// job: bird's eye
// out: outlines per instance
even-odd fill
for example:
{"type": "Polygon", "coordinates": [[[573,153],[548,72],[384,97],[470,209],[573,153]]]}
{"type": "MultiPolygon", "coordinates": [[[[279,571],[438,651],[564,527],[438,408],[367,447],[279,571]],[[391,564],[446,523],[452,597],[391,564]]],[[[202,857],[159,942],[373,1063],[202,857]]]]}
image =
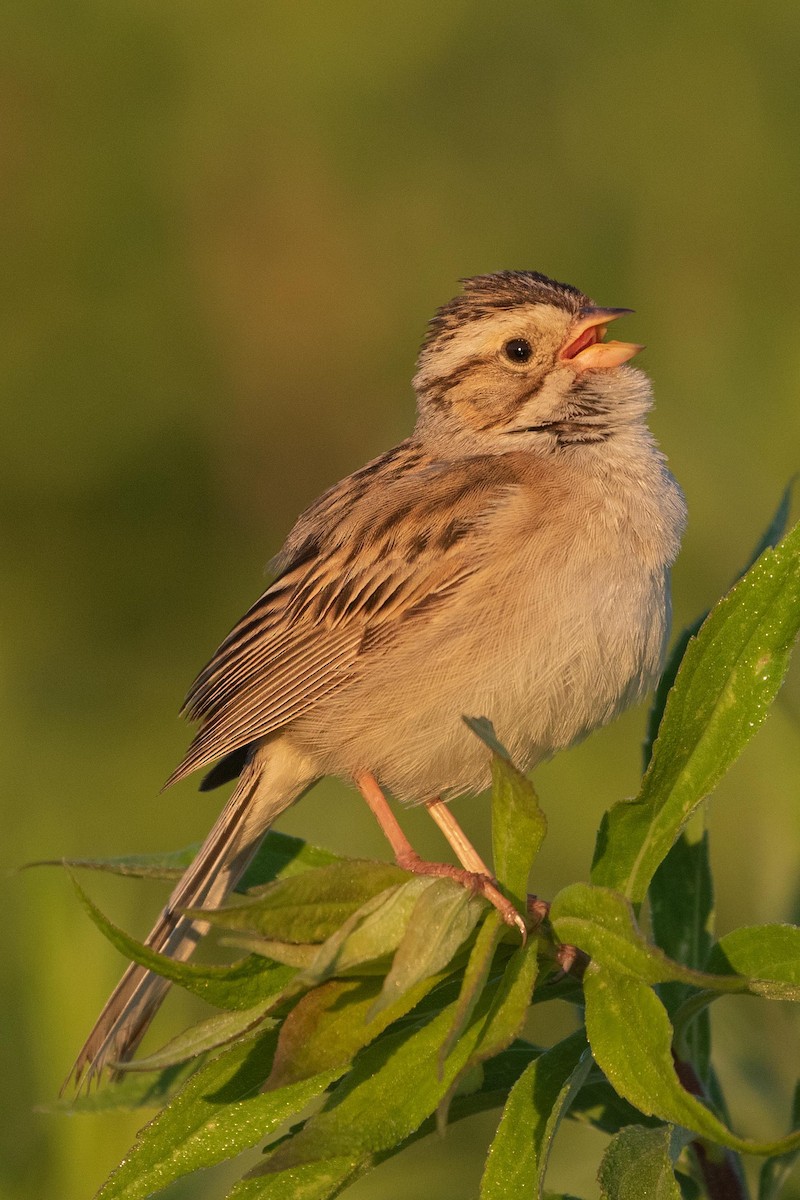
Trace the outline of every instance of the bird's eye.
{"type": "Polygon", "coordinates": [[[509,360],[515,363],[525,363],[529,361],[533,353],[531,343],[525,339],[519,338],[508,340],[504,347],[504,353],[509,360]]]}

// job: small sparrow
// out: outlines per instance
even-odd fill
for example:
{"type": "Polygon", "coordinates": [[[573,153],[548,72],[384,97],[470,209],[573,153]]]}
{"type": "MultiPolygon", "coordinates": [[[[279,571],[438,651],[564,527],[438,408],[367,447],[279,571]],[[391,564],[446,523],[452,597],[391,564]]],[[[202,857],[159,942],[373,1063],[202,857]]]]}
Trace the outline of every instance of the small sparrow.
{"type": "MultiPolygon", "coordinates": [[[[234,628],[191,687],[184,711],[201,726],[169,784],[214,763],[201,788],[239,779],[226,806],[162,912],[146,943],[163,954],[185,960],[208,927],[181,914],[188,908],[218,906],[237,882],[275,819],[322,777],[330,774],[354,782],[376,815],[401,866],[413,871],[451,875],[483,893],[510,922],[524,927],[444,802],[488,787],[490,754],[461,718],[465,714],[488,717],[516,763],[526,769],[579,740],[645,695],[659,677],[670,626],[669,572],[685,525],[685,500],[644,420],[653,400],[648,377],[626,364],[642,347],[603,339],[609,323],[632,310],[598,307],[581,291],[529,270],[474,277],[431,320],[414,379],[419,413],[413,435],[325,492],[300,516],[275,562],[276,579],[234,628]],[[383,794],[407,803],[425,803],[450,842],[464,869],[422,861],[407,841],[383,794]]],[[[72,1069],[76,1080],[131,1057],[169,985],[167,981],[131,964],[97,1020],[72,1069]]]]}

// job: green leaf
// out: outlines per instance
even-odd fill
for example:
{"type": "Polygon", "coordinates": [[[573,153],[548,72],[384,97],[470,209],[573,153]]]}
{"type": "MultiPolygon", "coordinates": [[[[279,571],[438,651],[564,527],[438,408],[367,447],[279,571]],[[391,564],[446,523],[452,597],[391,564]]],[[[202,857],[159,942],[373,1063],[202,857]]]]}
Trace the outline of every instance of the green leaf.
{"type": "Polygon", "coordinates": [[[375,1001],[380,994],[382,983],[381,978],[329,980],[304,995],[286,1017],[281,1028],[272,1070],[266,1086],[270,1088],[281,1087],[330,1069],[348,1066],[358,1051],[378,1037],[388,1026],[413,1009],[436,985],[445,972],[420,981],[397,998],[392,1005],[375,1012],[375,1001]]]}
{"type": "Polygon", "coordinates": [[[572,1100],[568,1114],[571,1119],[589,1124],[603,1132],[614,1134],[626,1126],[636,1124],[655,1125],[660,1123],[654,1118],[647,1117],[616,1093],[601,1071],[595,1067],[587,1077],[577,1096],[572,1100]]]}
{"type": "Polygon", "coordinates": [[[221,1008],[238,1009],[251,1007],[260,1000],[278,996],[293,978],[296,972],[292,968],[276,965],[254,955],[229,966],[209,966],[178,962],[169,957],[158,953],[132,938],[107,919],[73,878],[73,883],[80,902],[94,923],[113,945],[128,958],[181,986],[186,990],[221,1008]]]}
{"type": "Polygon", "coordinates": [[[511,762],[508,753],[497,740],[492,724],[484,718],[465,718],[466,725],[492,750],[492,829],[494,868],[498,880],[524,915],[527,905],[527,884],[532,865],[546,834],[546,818],[539,805],[533,785],[511,762]]]}
{"type": "Polygon", "coordinates": [[[586,1029],[595,1059],[618,1093],[645,1114],[688,1129],[719,1144],[743,1153],[765,1155],[790,1152],[800,1145],[800,1130],[773,1141],[753,1141],[735,1135],[697,1098],[682,1087],[675,1070],[672,1057],[673,1030],[662,1003],[646,983],[630,975],[618,974],[591,963],[584,976],[584,991],[586,999],[586,1029]]]}
{"type": "Polygon", "coordinates": [[[92,1114],[108,1111],[125,1111],[146,1108],[160,1108],[176,1093],[198,1066],[196,1060],[158,1072],[139,1075],[132,1074],[96,1090],[86,1090],[74,1096],[63,1096],[53,1102],[37,1107],[36,1111],[45,1113],[92,1114]]]}
{"type": "Polygon", "coordinates": [[[490,970],[498,944],[505,930],[503,919],[499,912],[493,908],[488,914],[479,932],[471,951],[464,973],[458,999],[455,1005],[453,1023],[439,1050],[440,1064],[443,1064],[470,1019],[488,979],[490,970]]]}
{"type": "Polygon", "coordinates": [[[463,715],[462,719],[469,729],[484,743],[494,756],[503,758],[506,762],[511,763],[511,755],[498,739],[492,723],[488,718],[463,715]]]}
{"type": "Polygon", "coordinates": [[[450,963],[456,953],[473,931],[479,919],[487,911],[485,902],[471,895],[468,890],[445,878],[436,879],[418,897],[388,973],[385,978],[382,990],[371,1011],[371,1016],[395,1004],[404,993],[428,977],[435,975],[450,963]]]}
{"type": "Polygon", "coordinates": [[[522,912],[526,912],[528,880],[532,866],[546,835],[546,819],[539,805],[537,795],[530,781],[511,764],[496,754],[492,761],[492,829],[494,862],[498,878],[522,912]]]}
{"type": "MultiPolygon", "coordinates": [[[[780,1195],[800,1156],[800,1148],[778,1157],[769,1157],[762,1165],[759,1180],[758,1200],[779,1200],[780,1195]]],[[[798,1083],[794,1091],[791,1115],[791,1124],[796,1127],[800,1127],[800,1083],[798,1083]]]]}
{"type": "Polygon", "coordinates": [[[678,635],[667,657],[663,670],[656,688],[648,714],[645,737],[642,749],[643,767],[646,770],[650,763],[654,747],[660,728],[668,698],[688,647],[699,632],[709,614],[707,610],[678,635]]]}
{"type": "Polygon", "coordinates": [[[786,532],[791,506],[793,490],[798,477],[796,473],[789,481],[781,497],[771,520],[755,547],[745,568],[740,574],[744,574],[760,557],[764,551],[777,545],[786,532]]]}
{"type": "Polygon", "coordinates": [[[445,884],[449,889],[464,892],[460,885],[450,880],[437,880],[429,876],[413,876],[405,875],[406,883],[392,887],[371,898],[352,914],[337,931],[330,936],[319,949],[311,966],[304,971],[302,979],[306,986],[313,986],[335,975],[344,974],[364,964],[385,959],[395,951],[404,937],[420,896],[438,884],[445,884]]]}
{"type": "Polygon", "coordinates": [[[739,975],[751,976],[763,982],[757,989],[758,994],[798,1000],[800,996],[796,989],[800,984],[800,927],[787,924],[770,924],[766,925],[741,927],[724,936],[713,948],[708,957],[708,968],[717,973],[734,972],[739,975]],[[773,981],[776,986],[774,991],[769,987],[773,981]]]}
{"type": "Polygon", "coordinates": [[[800,525],[773,550],[767,550],[732,590],[717,604],[684,655],[675,685],[670,693],[651,760],[636,800],[618,804],[607,813],[598,836],[592,875],[593,882],[617,889],[638,905],[643,900],[652,877],[689,818],[727,770],[764,719],[786,671],[790,651],[800,625],[800,525]]]}
{"type": "Polygon", "coordinates": [[[489,1149],[480,1192],[481,1200],[504,1200],[511,1195],[518,1200],[537,1200],[541,1197],[549,1152],[558,1126],[573,1098],[579,1090],[592,1064],[583,1033],[578,1032],[565,1039],[530,1063],[511,1090],[494,1139],[489,1149]]]}
{"type": "Polygon", "coordinates": [[[304,872],[265,886],[255,894],[222,908],[190,911],[215,926],[252,934],[265,939],[289,943],[321,943],[332,935],[366,902],[385,890],[408,881],[408,874],[394,865],[352,859],[304,872]]]}
{"type": "Polygon", "coordinates": [[[275,1024],[274,1020],[267,1023],[267,1015],[272,1005],[263,1002],[250,1009],[219,1013],[199,1023],[174,1038],[159,1050],[145,1057],[131,1061],[112,1064],[116,1070],[129,1071],[157,1071],[198,1057],[237,1040],[257,1028],[272,1028],[275,1024]]]}
{"type": "Polygon", "coordinates": [[[310,844],[302,839],[270,829],[237,886],[236,891],[245,892],[278,879],[284,879],[314,869],[318,869],[341,861],[339,857],[326,849],[310,844]]]}
{"type": "MultiPolygon", "coordinates": [[[[668,657],[656,690],[648,717],[646,737],[643,749],[644,767],[648,766],[663,714],[668,694],[672,687],[688,644],[697,634],[708,614],[707,610],[679,635],[668,657]]],[[[784,491],[772,519],[761,537],[743,570],[737,575],[737,580],[749,570],[765,550],[775,546],[784,535],[788,521],[794,482],[794,477],[784,491]]]]}
{"type": "MultiPolygon", "coordinates": [[[[270,830],[236,889],[241,892],[254,886],[338,861],[337,856],[328,851],[311,845],[298,838],[270,830]]],[[[94,870],[124,876],[172,881],[179,879],[194,859],[200,846],[198,842],[176,851],[103,858],[65,858],[32,862],[27,866],[64,866],[70,868],[94,870]]]]}
{"type": "Polygon", "coordinates": [[[709,861],[707,832],[686,830],[681,835],[655,873],[649,892],[651,924],[655,942],[670,958],[686,966],[701,969],[705,966],[713,943],[714,913],[713,883],[709,861]]]}
{"type": "MultiPolygon", "coordinates": [[[[713,948],[708,957],[708,965],[715,971],[714,978],[719,979],[728,974],[746,979],[748,992],[770,999],[800,1000],[800,928],[789,925],[766,925],[740,928],[723,937],[713,948]]],[[[692,1061],[693,1046],[692,1031],[698,1020],[706,1015],[705,1010],[722,990],[692,992],[672,1014],[675,1031],[675,1041],[680,1057],[692,1061]]],[[[709,1085],[715,1084],[713,1073],[709,1072],[709,1085]]]]}
{"type": "Polygon", "coordinates": [[[171,881],[179,879],[193,860],[201,843],[195,843],[177,851],[103,858],[65,858],[49,860],[39,860],[25,865],[30,867],[43,866],[60,866],[70,869],[85,869],[123,876],[171,881]]]}
{"type": "Polygon", "coordinates": [[[140,1133],[134,1146],[101,1190],[96,1200],[143,1200],[184,1175],[225,1160],[254,1145],[299,1112],[337,1076],[333,1071],[276,1092],[258,1092],[269,1071],[276,1039],[274,1031],[239,1042],[202,1067],[189,1080],[182,1090],[140,1133]]]}
{"type": "MultiPolygon", "coordinates": [[[[740,928],[724,936],[709,953],[707,963],[717,980],[728,974],[746,979],[748,992],[770,999],[800,1000],[800,927],[776,924],[740,928]]],[[[675,1031],[675,1041],[680,1057],[688,1059],[697,1067],[692,1055],[695,1048],[692,1038],[692,1030],[721,989],[710,991],[692,992],[672,1014],[675,1031]]],[[[709,1073],[709,1086],[714,1084],[714,1073],[709,1073]]]]}
{"type": "Polygon", "coordinates": [[[650,1200],[681,1200],[681,1192],[673,1170],[673,1164],[686,1140],[682,1131],[677,1131],[667,1125],[656,1128],[646,1128],[634,1125],[624,1129],[613,1138],[606,1151],[597,1177],[601,1187],[601,1200],[641,1200],[646,1197],[650,1200]]]}
{"type": "MultiPolygon", "coordinates": [[[[707,831],[694,828],[696,821],[682,833],[656,872],[648,892],[651,924],[655,942],[670,958],[687,966],[700,969],[705,967],[713,943],[714,917],[713,881],[710,867],[707,831]]],[[[703,1011],[685,1030],[685,1052],[704,1082],[710,1084],[710,1025],[708,1013],[703,1011]]],[[[659,993],[670,1015],[684,1002],[691,989],[686,983],[674,982],[662,984],[659,993]]]]}
{"type": "MultiPolygon", "coordinates": [[[[469,1052],[439,1104],[437,1118],[440,1131],[444,1130],[450,1102],[469,1074],[477,1067],[507,1048],[519,1033],[524,1023],[530,1003],[538,968],[538,946],[534,940],[515,951],[509,959],[495,992],[485,1021],[475,1045],[469,1052]]],[[[451,1041],[451,1031],[448,1031],[446,1042],[451,1041]]],[[[438,1062],[442,1062],[441,1049],[438,1062]]],[[[443,1070],[448,1065],[445,1059],[443,1070]]]]}
{"type": "Polygon", "coordinates": [[[278,1147],[257,1170],[265,1175],[305,1163],[340,1157],[363,1157],[391,1149],[413,1133],[437,1106],[464,1065],[478,1041],[495,988],[488,987],[480,1001],[472,1019],[441,1072],[438,1068],[437,1051],[453,1023],[453,1003],[421,1027],[410,1026],[370,1044],[357,1058],[352,1070],[333,1092],[323,1110],[311,1118],[295,1136],[278,1147]]]}
{"type": "MultiPolygon", "coordinates": [[[[530,1061],[542,1053],[540,1049],[517,1039],[511,1047],[487,1062],[481,1072],[484,1080],[478,1088],[467,1093],[457,1095],[452,1102],[449,1119],[450,1124],[476,1114],[497,1109],[505,1102],[509,1090],[530,1061]]],[[[435,1120],[430,1116],[412,1133],[389,1148],[376,1154],[364,1156],[359,1160],[358,1174],[400,1153],[408,1146],[434,1132],[436,1128],[435,1120]]],[[[271,1177],[282,1179],[284,1173],[271,1177]]],[[[553,1196],[547,1192],[548,1200],[553,1200],[553,1196]]],[[[575,1200],[565,1196],[562,1200],[575,1200]]]]}
{"type": "MultiPolygon", "coordinates": [[[[586,884],[576,883],[564,888],[555,898],[551,906],[550,919],[553,929],[562,942],[576,946],[590,956],[594,963],[615,972],[632,975],[650,984],[678,981],[700,988],[733,994],[753,991],[764,994],[760,980],[754,980],[723,972],[716,974],[696,970],[671,960],[658,948],[648,942],[637,925],[631,904],[620,893],[586,884]]],[[[791,998],[791,988],[785,985],[784,995],[791,998]]]]}
{"type": "Polygon", "coordinates": [[[328,1200],[340,1194],[344,1187],[360,1175],[368,1164],[351,1157],[339,1157],[326,1160],[303,1164],[275,1174],[267,1175],[251,1173],[238,1182],[228,1194],[227,1200],[328,1200]]]}

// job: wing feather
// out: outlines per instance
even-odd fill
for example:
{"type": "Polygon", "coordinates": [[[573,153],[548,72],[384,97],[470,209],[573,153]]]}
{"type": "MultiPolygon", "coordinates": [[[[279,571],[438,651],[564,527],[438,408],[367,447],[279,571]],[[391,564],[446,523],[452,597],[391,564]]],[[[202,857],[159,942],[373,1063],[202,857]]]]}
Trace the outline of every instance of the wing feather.
{"type": "Polygon", "coordinates": [[[193,684],[183,710],[202,725],[170,783],[251,742],[283,728],[331,694],[358,678],[378,646],[385,646],[408,621],[428,619],[474,573],[489,516],[518,480],[512,456],[489,456],[444,463],[430,460],[410,441],[341,482],[301,516],[279,559],[281,574],[237,624],[193,684]]]}

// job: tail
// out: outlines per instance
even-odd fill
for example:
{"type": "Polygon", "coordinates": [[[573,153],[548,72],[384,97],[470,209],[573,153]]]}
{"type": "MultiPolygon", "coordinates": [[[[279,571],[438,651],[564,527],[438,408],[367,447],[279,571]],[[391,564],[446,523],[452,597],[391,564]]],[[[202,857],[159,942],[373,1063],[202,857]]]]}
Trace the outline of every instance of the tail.
{"type": "MultiPolygon", "coordinates": [[[[266,768],[262,754],[256,753],[246,764],[236,788],[193,861],[176,886],[144,944],[180,962],[188,959],[209,926],[180,914],[185,908],[218,906],[241,877],[273,820],[305,790],[303,784],[275,790],[273,772],[266,768]]],[[[108,1000],[79,1053],[65,1083],[90,1082],[107,1068],[131,1058],[170,987],[170,982],[136,963],[130,965],[108,1000]]]]}

